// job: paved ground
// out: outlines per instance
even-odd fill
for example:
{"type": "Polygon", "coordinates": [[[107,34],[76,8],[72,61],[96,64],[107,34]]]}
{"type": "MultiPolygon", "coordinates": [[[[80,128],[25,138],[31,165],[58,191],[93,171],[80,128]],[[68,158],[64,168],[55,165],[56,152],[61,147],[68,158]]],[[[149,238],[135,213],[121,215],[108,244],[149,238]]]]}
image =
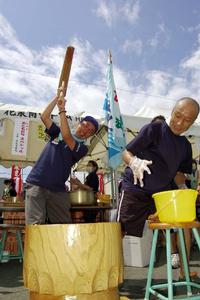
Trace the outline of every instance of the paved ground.
{"type": "MultiPolygon", "coordinates": [[[[120,289],[120,294],[125,295],[131,299],[144,300],[145,289],[148,267],[144,268],[126,267],[125,270],[125,279],[123,285],[120,289]]],[[[166,261],[165,250],[162,248],[157,248],[157,260],[155,264],[154,274],[153,279],[154,277],[154,284],[166,282],[166,261]]],[[[190,265],[191,267],[191,271],[197,271],[200,277],[200,253],[198,252],[196,247],[193,247],[191,255],[191,261],[190,265]]],[[[175,269],[177,270],[173,270],[173,277],[175,281],[179,281],[179,269],[175,269]]],[[[181,289],[175,291],[175,293],[179,299],[178,295],[185,294],[185,289],[181,288],[181,289]]],[[[200,278],[195,278],[196,282],[200,283],[200,278]]],[[[153,300],[158,298],[152,297],[153,300]]],[[[200,295],[199,298],[200,300],[200,295]]]]}
{"type": "MultiPolygon", "coordinates": [[[[11,261],[7,263],[0,263],[0,300],[28,300],[29,298],[28,291],[23,287],[22,270],[22,264],[17,261],[11,261]]],[[[125,267],[125,278],[124,283],[122,287],[120,287],[120,294],[129,297],[129,299],[135,299],[140,300],[144,299],[145,286],[148,268],[125,267]]],[[[157,261],[155,266],[154,279],[154,283],[165,281],[166,277],[165,254],[163,248],[158,248],[157,255],[157,261]]],[[[197,270],[200,276],[200,255],[196,248],[192,249],[191,264],[191,270],[197,270]]],[[[179,269],[173,271],[175,280],[178,280],[179,269]]],[[[200,278],[197,278],[197,281],[200,282],[200,278]]],[[[177,290],[177,294],[179,294],[177,290]]]]}

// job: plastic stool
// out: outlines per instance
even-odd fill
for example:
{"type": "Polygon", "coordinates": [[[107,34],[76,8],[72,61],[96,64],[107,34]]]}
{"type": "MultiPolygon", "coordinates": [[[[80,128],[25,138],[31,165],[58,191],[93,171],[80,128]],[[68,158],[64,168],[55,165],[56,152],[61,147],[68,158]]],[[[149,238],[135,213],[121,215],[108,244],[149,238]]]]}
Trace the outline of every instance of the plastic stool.
{"type": "Polygon", "coordinates": [[[0,261],[1,263],[2,259],[9,259],[7,260],[14,259],[19,259],[22,263],[23,257],[23,248],[21,230],[25,229],[24,228],[24,225],[10,224],[0,224],[0,229],[2,232],[2,234],[0,242],[0,261]],[[18,247],[18,251],[17,255],[11,254],[5,255],[3,254],[6,241],[6,240],[8,236],[8,232],[11,230],[15,230],[15,233],[18,247]]]}
{"type": "Polygon", "coordinates": [[[145,296],[144,300],[149,300],[150,294],[155,295],[158,299],[167,300],[171,300],[175,299],[173,293],[173,287],[186,286],[187,292],[187,296],[183,298],[177,298],[180,300],[188,300],[186,299],[199,300],[200,298],[200,294],[192,295],[192,286],[200,290],[200,284],[193,282],[192,283],[190,279],[185,244],[183,230],[185,228],[191,228],[193,234],[198,246],[200,252],[200,239],[197,228],[200,228],[200,222],[195,221],[188,223],[175,223],[171,224],[163,223],[149,223],[149,228],[154,230],[152,245],[151,255],[150,259],[148,275],[145,296]],[[166,246],[167,268],[167,283],[152,285],[152,278],[155,258],[156,252],[156,247],[158,235],[159,230],[166,230],[166,246]],[[185,276],[185,280],[177,282],[173,282],[172,274],[171,255],[171,245],[170,230],[175,228],[179,229],[178,230],[182,257],[185,276]],[[156,290],[167,288],[168,292],[168,297],[163,295],[156,290]]]}

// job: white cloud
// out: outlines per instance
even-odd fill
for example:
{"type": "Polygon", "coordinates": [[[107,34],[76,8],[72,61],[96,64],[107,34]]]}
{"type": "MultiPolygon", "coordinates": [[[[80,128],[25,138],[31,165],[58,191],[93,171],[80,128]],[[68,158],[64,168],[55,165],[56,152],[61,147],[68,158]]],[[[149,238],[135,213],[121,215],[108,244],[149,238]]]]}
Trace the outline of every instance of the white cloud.
{"type": "Polygon", "coordinates": [[[181,67],[185,73],[187,77],[187,82],[186,82],[188,90],[191,91],[191,96],[197,97],[195,96],[198,95],[199,97],[200,91],[200,33],[198,36],[198,48],[194,51],[192,53],[190,57],[184,59],[181,64],[181,67]]]}
{"type": "MultiPolygon", "coordinates": [[[[60,73],[64,57],[65,49],[59,46],[55,47],[46,47],[37,52],[30,49],[19,42],[14,31],[6,20],[1,15],[0,20],[0,37],[1,41],[0,52],[0,79],[1,83],[0,98],[9,102],[31,105],[44,106],[47,102],[56,92],[60,73]]],[[[104,96],[99,97],[99,88],[96,88],[96,94],[93,86],[89,86],[82,84],[80,84],[81,80],[86,81],[88,76],[98,68],[97,63],[97,55],[95,56],[95,65],[91,58],[94,50],[88,41],[82,41],[76,38],[75,38],[70,42],[76,48],[72,66],[72,70],[70,76],[69,88],[67,96],[69,97],[69,109],[74,112],[82,110],[80,103],[88,103],[89,110],[95,111],[95,105],[96,104],[90,105],[90,100],[93,98],[93,102],[95,103],[96,99],[103,100],[104,96]],[[94,98],[90,96],[88,94],[94,95],[94,98]]],[[[106,53],[104,53],[105,57],[106,62],[106,53]]],[[[100,54],[102,57],[102,52],[100,54]]]]}
{"type": "Polygon", "coordinates": [[[162,23],[158,25],[158,29],[154,36],[150,39],[149,39],[148,43],[152,48],[165,47],[169,44],[170,40],[170,35],[168,30],[164,24],[162,23]]]}
{"type": "Polygon", "coordinates": [[[143,44],[141,40],[140,39],[134,40],[127,40],[129,39],[125,40],[123,45],[122,46],[122,52],[127,53],[133,52],[137,54],[139,56],[141,55],[142,51],[143,44]]]}
{"type": "Polygon", "coordinates": [[[194,70],[192,71],[197,70],[195,71],[200,70],[200,47],[198,50],[194,51],[193,55],[187,59],[183,61],[182,66],[182,67],[186,69],[192,70],[194,70]]]}
{"type": "MultiPolygon", "coordinates": [[[[0,95],[0,102],[6,99],[7,102],[15,104],[26,104],[32,106],[44,107],[52,96],[56,93],[59,76],[63,61],[65,49],[60,46],[42,48],[40,51],[34,51],[23,44],[19,41],[14,31],[4,17],[0,17],[0,38],[1,42],[0,51],[0,80],[1,84],[0,95]]],[[[176,74],[169,72],[163,72],[159,70],[147,70],[138,74],[131,72],[126,72],[115,64],[115,57],[113,67],[115,80],[120,106],[122,113],[132,115],[144,105],[154,107],[171,108],[173,104],[178,98],[189,95],[195,98],[200,94],[200,44],[197,48],[188,58],[181,61],[176,74]]],[[[102,49],[96,50],[89,41],[75,37],[68,42],[75,47],[75,51],[67,94],[67,111],[70,113],[77,113],[81,111],[96,115],[103,114],[102,110],[106,89],[106,70],[107,52],[102,49]]],[[[138,44],[142,50],[142,44],[136,40],[136,43],[129,41],[124,49],[127,51],[135,51],[134,47],[138,44]]],[[[165,27],[160,26],[160,31],[165,33],[165,27]]]]}
{"type": "Polygon", "coordinates": [[[146,74],[146,79],[149,80],[150,84],[148,87],[148,93],[152,94],[153,95],[165,95],[169,89],[169,83],[171,80],[171,75],[166,72],[161,71],[157,70],[149,71],[146,74]]]}
{"type": "Polygon", "coordinates": [[[108,2],[103,0],[99,4],[99,0],[98,3],[97,9],[93,10],[96,15],[101,18],[104,19],[108,27],[110,27],[114,24],[123,19],[125,21],[131,24],[133,24],[138,20],[139,16],[140,8],[139,1],[137,0],[128,1],[123,1],[122,5],[118,4],[114,1],[110,1],[108,2]]]}
{"type": "Polygon", "coordinates": [[[128,22],[133,24],[134,23],[138,20],[139,16],[140,8],[139,1],[129,1],[125,2],[124,6],[121,7],[121,11],[124,16],[128,21],[128,22]]]}
{"type": "Polygon", "coordinates": [[[114,2],[109,4],[103,1],[101,2],[100,2],[95,12],[97,16],[103,18],[105,21],[107,25],[107,26],[111,27],[114,19],[116,18],[117,14],[116,4],[114,2]]]}
{"type": "MultiPolygon", "coordinates": [[[[35,106],[44,107],[50,99],[56,92],[60,73],[65,53],[65,49],[61,46],[49,47],[44,48],[37,52],[20,43],[14,31],[5,18],[1,15],[0,20],[0,37],[1,41],[0,52],[0,79],[1,83],[0,98],[0,102],[8,102],[16,104],[25,104],[35,106]]],[[[70,43],[75,46],[75,50],[67,95],[68,103],[67,103],[69,112],[73,113],[78,111],[87,110],[92,113],[97,113],[96,107],[103,107],[103,102],[105,95],[105,81],[102,88],[102,78],[105,78],[106,56],[108,55],[102,50],[94,54],[94,49],[88,41],[83,41],[77,38],[73,38],[70,43]],[[98,76],[95,76],[95,81],[101,79],[99,86],[83,84],[85,82],[92,83],[94,80],[91,75],[98,72],[98,76]],[[103,55],[105,62],[104,68],[102,63],[103,55]]]]}
{"type": "Polygon", "coordinates": [[[184,27],[186,26],[180,26],[180,29],[184,32],[192,33],[196,31],[199,31],[200,29],[200,24],[195,25],[197,26],[184,27]]]}
{"type": "MultiPolygon", "coordinates": [[[[0,49],[0,79],[1,83],[0,98],[0,102],[7,102],[15,104],[26,104],[31,106],[44,107],[52,96],[56,93],[59,76],[63,61],[65,49],[61,46],[49,47],[44,48],[36,52],[22,44],[18,40],[14,31],[5,19],[1,17],[0,22],[0,32],[3,38],[0,49]]],[[[73,60],[67,94],[67,109],[69,113],[76,113],[81,111],[85,111],[92,114],[103,114],[103,106],[106,90],[106,82],[107,52],[101,49],[97,52],[90,43],[75,36],[69,43],[75,47],[75,52],[73,60]]],[[[126,77],[123,71],[114,67],[117,86],[122,86],[130,90],[129,80],[128,76],[126,77]]],[[[124,101],[130,100],[131,95],[126,93],[126,98],[121,91],[124,101]]],[[[126,110],[125,104],[123,109],[126,110]]]]}

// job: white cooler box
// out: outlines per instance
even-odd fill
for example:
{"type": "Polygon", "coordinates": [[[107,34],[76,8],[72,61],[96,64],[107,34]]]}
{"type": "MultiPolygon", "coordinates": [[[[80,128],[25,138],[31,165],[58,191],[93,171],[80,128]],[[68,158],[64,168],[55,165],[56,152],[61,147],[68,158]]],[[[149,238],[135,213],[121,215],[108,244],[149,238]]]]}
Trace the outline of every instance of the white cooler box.
{"type": "Polygon", "coordinates": [[[131,236],[126,235],[123,239],[123,244],[124,264],[125,266],[129,266],[142,267],[147,266],[149,263],[151,250],[153,234],[152,230],[149,229],[147,224],[146,222],[144,229],[142,238],[131,236]]]}

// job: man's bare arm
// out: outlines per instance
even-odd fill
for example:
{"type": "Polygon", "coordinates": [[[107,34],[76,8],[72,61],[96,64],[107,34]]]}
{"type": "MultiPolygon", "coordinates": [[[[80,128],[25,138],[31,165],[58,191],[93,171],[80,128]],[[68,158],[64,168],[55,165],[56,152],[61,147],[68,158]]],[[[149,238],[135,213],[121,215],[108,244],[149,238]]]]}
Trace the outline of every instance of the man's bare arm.
{"type": "Polygon", "coordinates": [[[41,115],[41,119],[47,129],[49,129],[51,126],[53,122],[51,119],[51,114],[55,106],[56,106],[58,97],[57,96],[52,99],[52,100],[47,106],[41,115]]]}
{"type": "Polygon", "coordinates": [[[66,114],[65,105],[66,101],[64,98],[62,92],[57,100],[57,105],[59,110],[60,122],[60,128],[63,140],[68,145],[71,150],[73,150],[75,146],[75,142],[76,143],[72,135],[71,136],[71,131],[69,126],[66,114]]]}

